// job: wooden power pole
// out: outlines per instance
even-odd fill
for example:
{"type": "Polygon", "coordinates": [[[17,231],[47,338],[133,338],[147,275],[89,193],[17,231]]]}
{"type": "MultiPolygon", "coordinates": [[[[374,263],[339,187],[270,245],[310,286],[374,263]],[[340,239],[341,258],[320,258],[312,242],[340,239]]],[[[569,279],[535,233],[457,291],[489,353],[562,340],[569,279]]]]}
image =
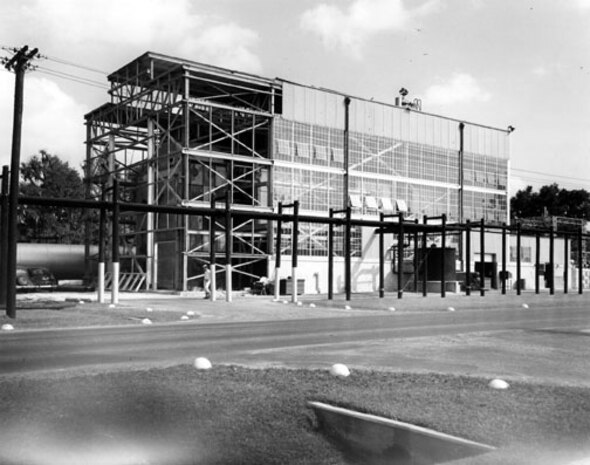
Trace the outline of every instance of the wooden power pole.
{"type": "Polygon", "coordinates": [[[8,247],[6,261],[6,274],[3,278],[6,283],[6,315],[11,318],[16,318],[16,280],[17,258],[17,216],[19,185],[19,179],[22,121],[25,71],[29,68],[30,61],[36,57],[38,52],[37,48],[29,51],[28,46],[24,46],[19,50],[15,50],[14,56],[5,63],[5,69],[15,72],[15,83],[12,150],[11,155],[10,183],[8,213],[8,247]]]}

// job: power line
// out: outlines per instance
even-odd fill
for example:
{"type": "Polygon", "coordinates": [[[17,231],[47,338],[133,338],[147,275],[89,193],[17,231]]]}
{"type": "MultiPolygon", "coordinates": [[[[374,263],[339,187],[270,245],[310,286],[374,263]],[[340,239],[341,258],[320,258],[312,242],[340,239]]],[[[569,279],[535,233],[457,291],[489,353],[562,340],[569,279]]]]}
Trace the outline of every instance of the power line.
{"type": "Polygon", "coordinates": [[[99,69],[90,67],[85,65],[83,65],[70,61],[55,57],[45,55],[41,55],[40,57],[54,62],[81,69],[99,74],[106,77],[109,73],[99,69]]]}
{"type": "Polygon", "coordinates": [[[40,73],[46,74],[79,83],[84,84],[103,89],[107,90],[110,88],[106,84],[101,82],[86,78],[81,76],[43,67],[44,66],[35,66],[35,69],[38,69],[40,73]]]}
{"type": "Polygon", "coordinates": [[[559,178],[570,179],[576,181],[590,182],[590,179],[586,178],[581,178],[569,176],[559,175],[557,175],[553,173],[545,173],[538,171],[528,170],[515,168],[511,168],[511,171],[515,171],[534,174],[554,178],[559,178]]]}

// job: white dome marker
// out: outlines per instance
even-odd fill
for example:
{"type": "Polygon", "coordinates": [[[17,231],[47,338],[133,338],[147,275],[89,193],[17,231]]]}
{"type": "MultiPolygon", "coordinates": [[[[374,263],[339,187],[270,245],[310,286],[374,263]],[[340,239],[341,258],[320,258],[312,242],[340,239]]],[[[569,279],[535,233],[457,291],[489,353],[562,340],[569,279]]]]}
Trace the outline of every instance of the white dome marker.
{"type": "Polygon", "coordinates": [[[212,364],[211,363],[207,358],[203,357],[199,357],[195,359],[194,363],[194,367],[198,370],[207,370],[212,368],[212,364]]]}
{"type": "Polygon", "coordinates": [[[340,377],[344,378],[350,376],[350,372],[347,366],[343,364],[337,363],[332,366],[330,370],[330,374],[333,376],[340,377]]]}
{"type": "Polygon", "coordinates": [[[501,390],[508,389],[509,385],[507,382],[501,379],[493,379],[488,385],[490,388],[495,389],[501,390]]]}
{"type": "Polygon", "coordinates": [[[186,314],[188,316],[195,316],[195,312],[193,311],[187,311],[186,314]]]}
{"type": "Polygon", "coordinates": [[[4,331],[10,331],[14,330],[14,329],[13,325],[6,323],[8,324],[3,324],[1,328],[4,331]]]}
{"type": "Polygon", "coordinates": [[[527,309],[529,308],[529,305],[525,303],[523,303],[522,306],[522,308],[527,309]]]}
{"type": "Polygon", "coordinates": [[[316,305],[314,303],[310,303],[309,306],[311,308],[316,308],[316,305]]]}
{"type": "Polygon", "coordinates": [[[387,309],[391,312],[395,312],[396,310],[396,308],[394,307],[390,307],[387,309]]]}
{"type": "Polygon", "coordinates": [[[450,305],[447,309],[447,311],[452,312],[456,311],[455,310],[455,308],[451,306],[450,305]]]}
{"type": "Polygon", "coordinates": [[[344,309],[347,310],[351,310],[351,306],[347,305],[345,305],[344,309]]]}
{"type": "Polygon", "coordinates": [[[151,312],[154,310],[150,307],[147,307],[146,310],[146,312],[151,312]]]}
{"type": "Polygon", "coordinates": [[[145,319],[141,320],[141,323],[145,325],[151,325],[152,323],[153,322],[149,319],[147,318],[143,318],[145,319]]]}
{"type": "Polygon", "coordinates": [[[186,315],[182,315],[180,319],[184,321],[190,320],[188,319],[190,318],[186,315]]]}

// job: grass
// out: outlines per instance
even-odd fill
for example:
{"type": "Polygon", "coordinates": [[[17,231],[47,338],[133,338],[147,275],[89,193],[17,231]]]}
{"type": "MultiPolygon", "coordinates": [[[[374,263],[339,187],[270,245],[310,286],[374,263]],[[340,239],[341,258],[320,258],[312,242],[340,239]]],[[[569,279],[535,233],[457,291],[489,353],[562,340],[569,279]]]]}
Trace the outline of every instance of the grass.
{"type": "Polygon", "coordinates": [[[197,371],[188,365],[170,368],[86,375],[61,374],[42,378],[6,378],[0,381],[0,431],[3,441],[0,451],[0,463],[8,465],[25,464],[159,464],[174,465],[197,464],[340,464],[344,460],[337,448],[316,431],[314,414],[306,406],[307,400],[317,400],[401,420],[500,447],[498,451],[460,463],[539,463],[546,454],[569,450],[571,456],[590,440],[590,390],[575,387],[517,384],[505,391],[491,390],[483,379],[429,374],[397,374],[369,371],[355,371],[346,379],[333,378],[326,371],[275,369],[256,370],[233,366],[215,366],[211,371],[197,371]]]}

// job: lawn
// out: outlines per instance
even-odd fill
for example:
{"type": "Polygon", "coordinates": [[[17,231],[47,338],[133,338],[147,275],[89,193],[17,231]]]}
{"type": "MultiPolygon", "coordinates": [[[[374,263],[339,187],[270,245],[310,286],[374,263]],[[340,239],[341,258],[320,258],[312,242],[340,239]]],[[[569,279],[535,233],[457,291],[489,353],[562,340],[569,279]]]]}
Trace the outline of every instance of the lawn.
{"type": "Polygon", "coordinates": [[[307,400],[318,400],[412,423],[499,447],[498,451],[456,463],[485,464],[565,463],[577,458],[590,443],[590,389],[530,384],[514,384],[506,391],[491,390],[484,379],[426,374],[402,374],[354,370],[349,378],[334,378],[325,370],[256,369],[232,366],[215,366],[210,371],[198,371],[189,365],[170,368],[88,374],[62,373],[39,377],[7,377],[0,380],[0,432],[2,439],[0,463],[8,465],[25,464],[104,464],[117,465],[146,464],[169,465],[206,464],[334,464],[347,463],[336,446],[325,440],[317,430],[314,414],[306,405],[307,400]]]}

